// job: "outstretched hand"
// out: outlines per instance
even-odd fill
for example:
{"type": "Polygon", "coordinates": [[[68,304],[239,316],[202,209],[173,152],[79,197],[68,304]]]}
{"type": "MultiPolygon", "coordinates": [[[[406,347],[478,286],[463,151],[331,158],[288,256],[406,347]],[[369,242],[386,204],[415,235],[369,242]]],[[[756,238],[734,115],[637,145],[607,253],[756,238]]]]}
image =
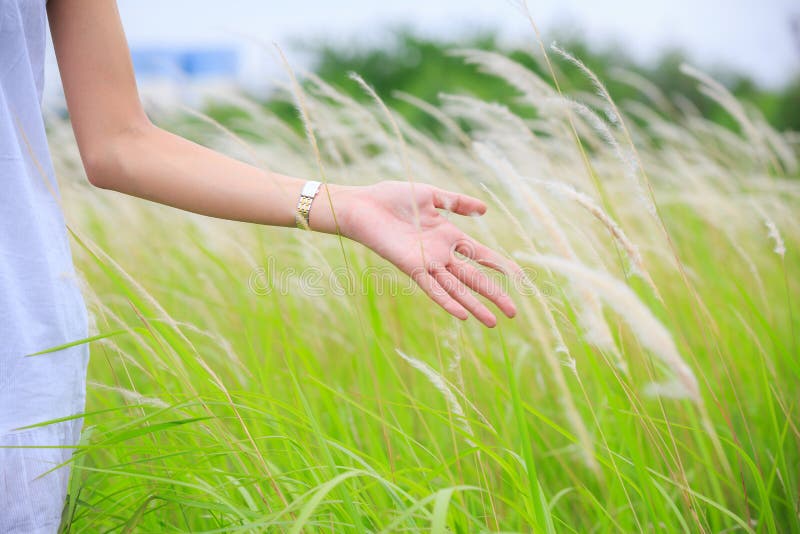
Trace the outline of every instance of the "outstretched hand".
{"type": "Polygon", "coordinates": [[[494,327],[497,321],[494,315],[474,294],[480,294],[493,303],[509,318],[516,314],[514,303],[501,287],[471,262],[484,265],[509,275],[516,275],[520,270],[519,266],[467,235],[446,218],[438,209],[469,216],[478,216],[486,213],[486,205],[476,198],[443,190],[427,184],[395,181],[387,181],[361,188],[353,188],[341,199],[346,205],[336,208],[341,234],[363,244],[393,264],[417,283],[429,297],[455,317],[465,320],[470,313],[488,327],[494,327]]]}

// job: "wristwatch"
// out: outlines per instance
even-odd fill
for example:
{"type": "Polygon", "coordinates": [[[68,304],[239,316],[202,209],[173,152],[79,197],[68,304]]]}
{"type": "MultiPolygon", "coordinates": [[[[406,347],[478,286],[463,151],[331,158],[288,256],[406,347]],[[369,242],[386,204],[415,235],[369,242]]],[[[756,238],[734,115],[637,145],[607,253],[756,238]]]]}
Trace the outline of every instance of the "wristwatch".
{"type": "Polygon", "coordinates": [[[307,181],[304,185],[300,195],[296,209],[296,224],[299,229],[309,230],[309,223],[310,211],[313,201],[317,194],[321,185],[321,183],[317,181],[307,181]]]}

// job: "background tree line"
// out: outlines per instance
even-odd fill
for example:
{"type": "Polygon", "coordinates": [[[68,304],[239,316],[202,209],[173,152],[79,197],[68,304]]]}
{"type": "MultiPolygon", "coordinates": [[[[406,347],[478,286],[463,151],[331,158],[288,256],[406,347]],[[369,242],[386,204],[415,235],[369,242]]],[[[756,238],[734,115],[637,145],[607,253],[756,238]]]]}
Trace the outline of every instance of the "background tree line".
{"type": "MultiPolygon", "coordinates": [[[[451,52],[456,49],[471,48],[500,52],[535,72],[551,84],[552,78],[531,54],[536,42],[525,43],[526,48],[503,48],[496,34],[485,33],[455,41],[442,41],[422,36],[410,30],[400,29],[391,32],[392,38],[382,46],[359,46],[340,44],[302,44],[299,49],[311,54],[313,71],[323,79],[357,100],[365,101],[369,98],[349,76],[350,71],[358,73],[398,112],[417,127],[434,131],[439,127],[434,119],[416,107],[394,97],[395,92],[408,93],[429,102],[436,102],[440,93],[466,93],[484,100],[502,102],[523,117],[533,116],[535,111],[515,104],[516,89],[496,78],[484,74],[451,52]]],[[[667,51],[649,64],[638,62],[619,45],[594,46],[589,44],[578,35],[561,32],[556,38],[560,46],[581,60],[599,76],[617,102],[640,101],[651,106],[639,89],[619,79],[619,72],[626,71],[638,74],[656,86],[669,98],[680,95],[705,117],[735,130],[737,124],[721,107],[697,91],[695,81],[680,72],[680,65],[692,59],[684,52],[678,49],[667,51]]],[[[739,99],[753,106],[778,130],[800,130],[800,72],[780,89],[768,89],[760,86],[749,74],[723,68],[706,71],[723,84],[739,99]]],[[[566,91],[593,91],[589,81],[578,69],[555,59],[559,82],[566,91]]],[[[285,96],[276,92],[265,98],[265,106],[299,127],[295,109],[285,96]]],[[[234,110],[214,106],[210,113],[224,122],[234,110]]]]}

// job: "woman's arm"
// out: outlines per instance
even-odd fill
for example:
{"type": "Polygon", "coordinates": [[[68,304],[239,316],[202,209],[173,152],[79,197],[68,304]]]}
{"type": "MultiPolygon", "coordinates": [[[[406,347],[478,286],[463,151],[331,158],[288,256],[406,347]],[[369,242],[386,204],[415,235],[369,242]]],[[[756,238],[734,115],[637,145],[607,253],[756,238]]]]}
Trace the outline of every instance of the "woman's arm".
{"type": "MultiPolygon", "coordinates": [[[[111,0],[50,0],[48,10],[52,35],[73,127],[88,178],[94,185],[210,216],[272,225],[289,226],[295,224],[293,199],[299,195],[304,181],[270,173],[227,157],[155,127],[146,116],[140,102],[129,52],[115,2],[111,0]]],[[[327,220],[318,220],[318,228],[323,231],[335,231],[327,220]]]]}
{"type": "MultiPolygon", "coordinates": [[[[50,26],[71,120],[87,175],[93,185],[209,216],[276,226],[294,226],[296,203],[305,180],[266,171],[225,156],[160,129],[150,122],[141,106],[129,52],[115,0],[49,0],[48,7],[50,26]]],[[[460,214],[482,214],[487,209],[480,200],[425,185],[400,182],[385,182],[366,187],[329,186],[320,190],[311,210],[310,229],[331,234],[338,232],[373,249],[415,280],[432,299],[458,318],[467,319],[467,310],[489,327],[496,323],[494,316],[465,285],[493,301],[509,317],[516,313],[511,299],[474,266],[453,254],[454,250],[474,260],[509,273],[519,267],[466,236],[436,210],[443,207],[460,214]]]]}

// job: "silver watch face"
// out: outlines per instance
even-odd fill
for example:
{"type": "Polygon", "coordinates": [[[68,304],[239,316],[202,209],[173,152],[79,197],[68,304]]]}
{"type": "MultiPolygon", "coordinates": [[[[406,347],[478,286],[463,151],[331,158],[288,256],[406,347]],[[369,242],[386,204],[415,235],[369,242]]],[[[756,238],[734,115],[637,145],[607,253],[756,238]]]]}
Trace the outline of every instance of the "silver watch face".
{"type": "Polygon", "coordinates": [[[320,182],[316,181],[307,181],[304,185],[300,195],[312,198],[315,196],[321,184],[320,182]]]}

